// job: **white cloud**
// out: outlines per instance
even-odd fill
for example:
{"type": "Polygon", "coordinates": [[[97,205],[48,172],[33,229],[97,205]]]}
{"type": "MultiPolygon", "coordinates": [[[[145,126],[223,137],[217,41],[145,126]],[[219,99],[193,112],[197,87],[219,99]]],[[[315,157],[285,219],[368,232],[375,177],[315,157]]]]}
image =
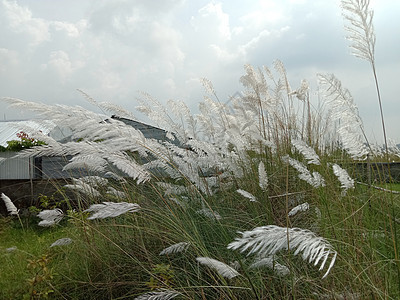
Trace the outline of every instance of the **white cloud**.
{"type": "Polygon", "coordinates": [[[283,1],[263,0],[258,2],[258,4],[256,8],[243,16],[240,19],[246,27],[253,29],[263,29],[267,27],[271,28],[270,27],[277,23],[287,21],[287,10],[283,9],[286,4],[283,1]]]}
{"type": "MultiPolygon", "coordinates": [[[[96,1],[86,0],[61,2],[50,9],[40,1],[28,1],[0,0],[0,88],[2,95],[19,97],[28,100],[39,100],[49,103],[83,104],[75,88],[81,88],[98,100],[109,100],[133,110],[138,90],[145,91],[162,101],[172,98],[185,100],[192,109],[203,96],[198,78],[207,77],[212,81],[221,100],[241,89],[238,79],[243,73],[242,64],[249,63],[257,66],[270,65],[276,59],[281,59],[287,67],[289,78],[293,84],[304,78],[313,81],[315,72],[335,72],[340,79],[344,75],[342,83],[352,91],[362,113],[372,120],[376,112],[370,108],[372,102],[370,92],[359,93],[359,82],[364,80],[368,71],[368,65],[351,57],[349,53],[339,7],[333,1],[291,0],[266,0],[243,2],[239,1],[217,0],[186,1],[182,0],[102,0],[96,1]],[[68,8],[68,14],[61,11],[68,8]]],[[[399,78],[397,65],[393,64],[398,56],[400,47],[399,37],[394,34],[392,29],[400,27],[397,15],[400,8],[399,0],[376,0],[377,62],[383,90],[389,109],[385,116],[391,123],[396,118],[389,115],[396,110],[396,85],[393,78],[399,78]],[[392,72],[382,70],[382,66],[389,68],[392,72]]]]}
{"type": "Polygon", "coordinates": [[[209,38],[209,40],[223,42],[231,39],[231,32],[229,22],[229,15],[222,11],[222,3],[208,3],[207,5],[198,10],[198,14],[196,17],[192,17],[191,23],[195,30],[201,34],[206,34],[209,38]]]}
{"type": "Polygon", "coordinates": [[[1,4],[4,16],[9,27],[12,31],[18,34],[24,34],[27,36],[30,45],[35,46],[41,43],[50,39],[49,28],[48,22],[44,21],[43,19],[37,18],[32,17],[31,11],[26,7],[20,6],[15,1],[11,1],[3,0],[1,4]]]}
{"type": "Polygon", "coordinates": [[[176,30],[171,27],[166,26],[158,22],[154,22],[151,27],[149,38],[157,51],[161,56],[162,59],[166,59],[171,62],[175,64],[182,64],[185,56],[179,46],[180,36],[176,30]]]}
{"type": "Polygon", "coordinates": [[[64,83],[71,75],[74,70],[68,54],[66,52],[59,50],[60,51],[55,51],[51,52],[49,60],[47,64],[42,65],[42,70],[46,71],[51,70],[49,71],[54,72],[61,82],[64,83]]]}
{"type": "Polygon", "coordinates": [[[236,52],[231,52],[226,49],[224,49],[217,45],[213,44],[211,44],[210,47],[215,53],[218,59],[223,62],[234,62],[238,57],[238,53],[236,52]]]}
{"type": "Polygon", "coordinates": [[[9,49],[1,48],[0,49],[0,61],[2,62],[0,65],[0,73],[3,77],[8,75],[10,70],[12,70],[16,67],[17,67],[19,63],[19,59],[18,54],[17,52],[9,49]]]}
{"type": "Polygon", "coordinates": [[[87,25],[87,21],[86,20],[82,20],[75,24],[74,24],[66,22],[55,21],[50,23],[55,29],[57,31],[65,32],[68,36],[72,38],[78,38],[82,31],[86,29],[87,25]]]}
{"type": "Polygon", "coordinates": [[[265,38],[271,36],[271,32],[267,30],[262,30],[258,35],[254,37],[248,42],[240,47],[240,52],[241,52],[245,55],[247,55],[247,52],[252,49],[256,48],[259,44],[265,38]]]}

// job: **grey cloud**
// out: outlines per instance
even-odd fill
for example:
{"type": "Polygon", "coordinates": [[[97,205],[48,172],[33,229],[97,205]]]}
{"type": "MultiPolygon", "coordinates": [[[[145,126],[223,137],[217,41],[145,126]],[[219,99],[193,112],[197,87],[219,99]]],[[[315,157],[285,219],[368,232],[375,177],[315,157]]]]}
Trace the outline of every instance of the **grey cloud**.
{"type": "MultiPolygon", "coordinates": [[[[50,103],[79,104],[85,106],[85,102],[75,88],[81,88],[96,99],[111,101],[132,110],[136,104],[134,100],[138,95],[137,90],[146,91],[163,102],[170,98],[183,100],[194,110],[204,94],[198,78],[207,77],[212,81],[222,102],[241,88],[239,81],[245,63],[270,66],[275,59],[281,59],[286,66],[294,89],[304,77],[312,82],[316,72],[334,72],[351,91],[361,107],[360,111],[372,119],[375,113],[372,83],[368,64],[350,56],[339,8],[331,1],[320,0],[296,2],[281,0],[275,2],[283,15],[275,21],[261,19],[250,24],[240,16],[252,14],[261,2],[254,2],[251,7],[247,2],[221,0],[220,6],[211,1],[157,0],[151,1],[131,0],[73,1],[67,2],[71,9],[68,14],[56,13],[51,15],[42,2],[24,0],[4,2],[0,0],[0,57],[4,62],[0,67],[0,89],[3,95],[50,103]],[[4,3],[15,5],[12,9],[21,13],[22,22],[13,24],[7,15],[7,8],[4,3]],[[28,24],[37,29],[30,30],[28,24]]],[[[387,118],[392,121],[391,112],[396,110],[396,80],[399,76],[398,55],[400,51],[400,39],[397,14],[400,7],[383,6],[389,11],[377,11],[377,55],[378,69],[383,82],[382,86],[389,111],[387,118]]]]}

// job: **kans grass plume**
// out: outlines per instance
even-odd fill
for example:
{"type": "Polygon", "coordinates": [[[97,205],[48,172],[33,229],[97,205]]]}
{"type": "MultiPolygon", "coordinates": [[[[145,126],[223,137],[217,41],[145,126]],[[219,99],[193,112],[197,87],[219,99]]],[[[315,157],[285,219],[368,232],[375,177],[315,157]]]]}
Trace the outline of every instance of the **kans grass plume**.
{"type": "Polygon", "coordinates": [[[346,193],[348,189],[353,189],[354,187],[354,181],[349,175],[347,171],[336,164],[333,164],[332,166],[334,174],[336,175],[341,184],[342,189],[343,187],[343,192],[346,193]]]}
{"type": "Polygon", "coordinates": [[[205,207],[201,209],[196,211],[196,213],[204,216],[213,220],[221,220],[222,218],[220,214],[216,211],[210,209],[205,207]]]}
{"type": "Polygon", "coordinates": [[[316,188],[326,186],[325,181],[321,175],[318,172],[314,171],[311,175],[311,172],[300,162],[286,155],[286,156],[282,157],[282,160],[286,162],[296,169],[299,173],[298,177],[303,180],[310,184],[312,186],[316,188]]]}
{"type": "Polygon", "coordinates": [[[336,122],[337,126],[336,131],[340,139],[343,148],[350,154],[353,159],[362,159],[370,152],[364,143],[363,138],[368,144],[362,120],[359,114],[358,109],[349,90],[343,87],[341,82],[332,74],[318,74],[318,81],[327,103],[331,110],[331,118],[332,122],[336,122]]]}
{"type": "Polygon", "coordinates": [[[178,292],[173,290],[159,290],[157,291],[149,292],[135,298],[133,299],[136,300],[169,300],[174,298],[179,295],[181,295],[182,294],[178,292]]]}
{"type": "Polygon", "coordinates": [[[89,217],[88,216],[88,220],[101,219],[107,218],[110,217],[116,217],[120,215],[124,214],[128,212],[134,212],[138,211],[140,208],[139,204],[133,203],[121,202],[117,203],[113,202],[104,202],[101,204],[94,204],[84,211],[85,212],[90,212],[94,213],[89,217]]]}
{"type": "Polygon", "coordinates": [[[186,242],[180,242],[175,244],[174,244],[162,250],[159,255],[165,255],[177,253],[183,252],[187,250],[190,245],[190,243],[186,242]]]}
{"type": "Polygon", "coordinates": [[[252,202],[257,202],[257,200],[255,196],[248,192],[244,190],[240,189],[239,188],[236,192],[240,194],[244,197],[249,199],[252,202]]]}
{"type": "Polygon", "coordinates": [[[266,172],[264,163],[261,161],[259,164],[258,168],[259,180],[259,184],[260,188],[264,191],[266,191],[268,187],[268,177],[266,172]]]}
{"type": "Polygon", "coordinates": [[[269,257],[260,258],[254,261],[249,267],[252,268],[261,268],[266,267],[273,270],[276,275],[280,276],[286,276],[290,274],[290,272],[289,268],[277,262],[274,258],[274,256],[267,256],[269,257]]]}
{"type": "Polygon", "coordinates": [[[50,210],[44,210],[40,212],[37,216],[43,220],[38,223],[39,226],[48,227],[58,224],[61,220],[63,218],[64,214],[62,210],[58,208],[50,210]]]}
{"type": "Polygon", "coordinates": [[[345,29],[349,35],[345,37],[351,42],[350,47],[354,56],[369,61],[372,65],[374,62],[375,46],[376,38],[373,23],[373,11],[369,9],[369,0],[342,0],[341,3],[343,11],[342,14],[345,20],[348,21],[349,25],[345,25],[345,29]]]}
{"type": "Polygon", "coordinates": [[[59,239],[52,243],[50,247],[61,246],[63,246],[68,245],[72,243],[72,239],[70,238],[63,238],[59,239]]]}
{"type": "Polygon", "coordinates": [[[197,257],[196,260],[200,263],[209,267],[213,269],[219,274],[223,277],[230,279],[231,279],[239,275],[239,274],[235,269],[228,265],[220,261],[207,257],[197,257]]]}
{"type": "Polygon", "coordinates": [[[64,187],[70,189],[78,191],[85,194],[89,196],[95,197],[99,197],[102,195],[90,184],[86,183],[83,181],[79,179],[73,179],[73,184],[70,184],[64,185],[64,187]]]}
{"type": "Polygon", "coordinates": [[[300,212],[303,212],[309,210],[309,203],[306,202],[301,204],[293,208],[289,211],[288,216],[293,216],[300,212]]]}
{"type": "Polygon", "coordinates": [[[335,263],[337,253],[329,243],[323,238],[308,230],[297,228],[289,228],[272,225],[257,227],[250,231],[240,232],[242,236],[236,239],[227,246],[228,249],[235,250],[240,249],[241,252],[249,251],[247,255],[254,254],[263,257],[274,255],[283,250],[289,250],[294,251],[294,255],[302,254],[303,260],[308,260],[308,263],[312,263],[316,266],[320,263],[319,271],[323,269],[330,256],[331,258],[331,262],[322,278],[326,277],[335,263]]]}
{"type": "Polygon", "coordinates": [[[2,192],[1,197],[5,204],[7,210],[10,215],[18,215],[19,210],[17,208],[13,203],[9,197],[3,193],[2,192]]]}
{"type": "Polygon", "coordinates": [[[307,145],[304,141],[300,140],[292,140],[292,144],[307,160],[309,165],[310,164],[320,165],[320,161],[319,157],[316,153],[314,149],[307,145]]]}

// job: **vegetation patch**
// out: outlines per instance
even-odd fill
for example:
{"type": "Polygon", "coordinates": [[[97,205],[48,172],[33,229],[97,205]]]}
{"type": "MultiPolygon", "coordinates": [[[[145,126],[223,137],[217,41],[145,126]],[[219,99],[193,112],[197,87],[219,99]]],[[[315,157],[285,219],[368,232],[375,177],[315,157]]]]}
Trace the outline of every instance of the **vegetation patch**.
{"type": "MultiPolygon", "coordinates": [[[[166,108],[146,93],[141,97],[138,109],[165,130],[165,139],[161,142],[116,119],[105,117],[79,107],[54,106],[7,98],[2,100],[16,106],[23,106],[51,118],[55,124],[73,129],[74,141],[62,144],[47,138],[48,145],[31,145],[23,150],[23,155],[72,157],[64,169],[84,168],[88,175],[73,179],[59,190],[73,190],[77,200],[59,203],[48,195],[41,195],[41,207],[21,212],[8,195],[1,195],[9,215],[0,219],[0,269],[0,297],[30,299],[185,299],[398,299],[400,295],[400,268],[398,230],[400,209],[399,194],[391,192],[397,186],[380,180],[381,189],[374,183],[353,178],[358,162],[379,159],[386,163],[400,155],[398,148],[390,148],[385,138],[385,148],[377,150],[365,137],[362,120],[349,92],[333,74],[318,74],[322,105],[312,105],[308,83],[304,80],[297,89],[291,89],[283,63],[277,60],[271,68],[256,68],[246,64],[244,74],[240,79],[244,87],[243,93],[231,99],[230,106],[221,103],[210,81],[202,80],[207,94],[199,106],[200,114],[194,115],[184,102],[170,100],[166,108]]],[[[346,20],[350,21],[350,37],[354,54],[370,63],[376,80],[372,18],[367,1],[342,1],[346,20]]],[[[86,95],[92,103],[107,111],[130,114],[108,103],[98,102],[86,95]]]]}

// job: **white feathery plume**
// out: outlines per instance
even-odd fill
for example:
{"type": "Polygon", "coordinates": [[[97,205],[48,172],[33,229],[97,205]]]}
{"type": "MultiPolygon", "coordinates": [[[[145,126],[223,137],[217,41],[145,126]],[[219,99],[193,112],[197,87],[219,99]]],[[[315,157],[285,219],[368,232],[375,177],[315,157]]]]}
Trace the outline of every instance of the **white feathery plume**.
{"type": "Polygon", "coordinates": [[[181,242],[174,244],[162,250],[159,255],[165,255],[177,253],[186,251],[190,245],[190,243],[186,242],[181,242]]]}
{"type": "Polygon", "coordinates": [[[179,125],[179,131],[175,132],[167,131],[166,137],[172,141],[173,141],[178,137],[182,142],[186,142],[190,139],[197,138],[197,123],[188,106],[182,101],[168,100],[167,105],[169,109],[174,115],[173,120],[181,120],[181,123],[179,125]]]}
{"type": "Polygon", "coordinates": [[[308,164],[311,164],[320,165],[320,161],[319,157],[316,153],[314,149],[307,145],[304,141],[300,140],[292,140],[292,145],[308,160],[308,164]]]}
{"type": "Polygon", "coordinates": [[[400,157],[400,149],[397,145],[395,141],[391,139],[388,139],[388,150],[390,155],[394,155],[398,157],[400,157]]]}
{"type": "Polygon", "coordinates": [[[319,270],[323,269],[329,257],[332,257],[331,262],[326,272],[322,278],[325,278],[334,264],[336,259],[337,253],[327,241],[321,237],[316,236],[316,234],[308,230],[297,228],[288,228],[271,225],[258,227],[250,231],[240,232],[243,236],[236,239],[227,246],[228,249],[237,250],[238,248],[242,252],[249,250],[248,255],[252,254],[256,254],[262,257],[273,255],[282,250],[290,250],[294,251],[294,255],[302,254],[303,260],[308,260],[309,263],[314,263],[315,267],[320,262],[321,262],[319,270]]]}
{"type": "Polygon", "coordinates": [[[104,186],[108,184],[108,180],[105,178],[97,176],[85,176],[78,179],[80,180],[80,181],[88,184],[94,187],[100,186],[104,186]]]}
{"type": "Polygon", "coordinates": [[[207,257],[197,257],[196,260],[200,263],[209,267],[213,269],[222,276],[226,278],[231,279],[239,275],[239,274],[235,269],[224,263],[220,261],[207,257]]]}
{"type": "Polygon", "coordinates": [[[397,145],[395,141],[391,139],[388,139],[388,150],[390,155],[394,155],[398,157],[400,157],[400,149],[397,145]]]}
{"type": "Polygon", "coordinates": [[[81,93],[87,101],[105,111],[107,111],[115,114],[122,117],[128,117],[131,119],[135,120],[135,116],[130,112],[119,106],[109,102],[98,102],[88,94],[82,90],[81,89],[77,89],[77,91],[81,93]]]}
{"type": "Polygon", "coordinates": [[[222,219],[222,218],[219,213],[214,210],[212,210],[208,208],[203,208],[195,212],[201,215],[205,216],[213,220],[218,220],[222,219]]]}
{"type": "MultiPolygon", "coordinates": [[[[321,174],[317,172],[313,172],[312,175],[313,180],[311,185],[317,188],[326,186],[325,181],[321,174]]],[[[300,175],[299,178],[301,178],[300,175]]]]}
{"type": "Polygon", "coordinates": [[[185,194],[189,191],[188,190],[186,187],[179,185],[172,184],[165,182],[157,182],[157,185],[164,189],[164,195],[180,195],[185,194]]]}
{"type": "Polygon", "coordinates": [[[308,80],[303,79],[301,82],[301,86],[296,90],[289,93],[289,95],[295,95],[299,100],[304,101],[307,99],[309,90],[309,85],[307,81],[308,80]]]}
{"type": "Polygon", "coordinates": [[[119,198],[126,198],[127,196],[125,192],[119,191],[112,187],[108,187],[108,189],[106,193],[112,195],[113,195],[119,198]]]}
{"type": "Polygon", "coordinates": [[[18,215],[19,211],[8,196],[3,193],[2,192],[1,197],[5,204],[6,208],[10,215],[18,215]]]}
{"type": "Polygon", "coordinates": [[[77,179],[73,179],[73,184],[68,184],[63,186],[66,187],[66,188],[76,190],[90,196],[99,197],[101,196],[100,192],[98,192],[95,188],[88,184],[83,182],[83,181],[77,179]]]}
{"type": "Polygon", "coordinates": [[[244,190],[240,189],[236,190],[236,192],[240,194],[244,197],[249,199],[252,202],[257,202],[257,200],[255,196],[248,192],[244,190]]]}
{"type": "Polygon", "coordinates": [[[155,291],[146,293],[135,298],[133,299],[136,300],[169,300],[174,298],[179,295],[181,295],[182,294],[178,292],[173,290],[158,290],[160,291],[155,291]]]}
{"type": "Polygon", "coordinates": [[[374,32],[373,19],[373,11],[369,9],[369,0],[342,0],[341,2],[343,11],[342,16],[351,24],[344,27],[349,34],[346,38],[351,42],[350,48],[351,48],[354,56],[369,61],[372,65],[374,62],[374,57],[376,37],[374,32]]]}
{"type": "Polygon", "coordinates": [[[249,268],[259,268],[266,267],[273,270],[278,276],[282,276],[282,277],[286,276],[290,274],[290,270],[285,266],[275,261],[274,257],[272,256],[267,256],[269,257],[260,258],[250,265],[249,268]]]}
{"type": "Polygon", "coordinates": [[[282,61],[278,60],[275,60],[274,63],[274,67],[276,71],[280,74],[281,80],[284,84],[284,88],[285,88],[288,94],[289,94],[292,89],[291,88],[288,80],[287,75],[286,69],[282,61]]]}
{"type": "Polygon", "coordinates": [[[111,171],[109,171],[105,173],[104,176],[108,177],[121,182],[126,182],[126,180],[121,176],[111,171]]]}
{"type": "Polygon", "coordinates": [[[200,80],[207,93],[212,94],[210,95],[215,95],[216,93],[212,83],[209,79],[205,78],[201,78],[200,80]]]}
{"type": "Polygon", "coordinates": [[[36,216],[43,220],[38,223],[39,226],[48,227],[52,226],[59,223],[63,217],[64,215],[63,211],[61,209],[57,208],[56,209],[48,210],[43,210],[36,216]]]}
{"type": "Polygon", "coordinates": [[[262,190],[266,191],[268,187],[268,177],[265,168],[264,163],[261,161],[259,164],[258,168],[259,180],[259,185],[262,190]]]}
{"type": "Polygon", "coordinates": [[[376,143],[370,143],[371,153],[373,153],[373,156],[376,157],[383,158],[386,154],[385,149],[380,145],[375,142],[376,143]]]}
{"type": "Polygon", "coordinates": [[[147,117],[155,122],[159,126],[168,132],[173,132],[177,134],[178,139],[185,140],[182,130],[181,126],[175,123],[169,114],[169,111],[157,100],[152,97],[146,93],[141,93],[143,97],[138,99],[140,106],[135,107],[139,112],[144,113],[147,117]]]}
{"type": "Polygon", "coordinates": [[[348,189],[353,189],[354,187],[354,181],[349,175],[347,171],[336,164],[333,164],[332,166],[334,174],[336,175],[341,184],[341,186],[344,190],[344,194],[348,189]]]}
{"type": "Polygon", "coordinates": [[[288,216],[293,216],[297,214],[299,212],[303,212],[309,210],[309,204],[307,202],[300,204],[293,208],[289,211],[288,216]]]}
{"type": "Polygon", "coordinates": [[[101,101],[103,102],[99,102],[99,107],[105,111],[107,111],[116,115],[120,117],[124,117],[128,118],[132,120],[136,120],[136,118],[133,113],[127,110],[120,106],[110,102],[101,101]]]}
{"type": "Polygon", "coordinates": [[[362,121],[359,115],[358,109],[354,102],[352,97],[348,89],[342,87],[341,82],[332,74],[318,74],[318,81],[326,98],[326,102],[331,108],[331,120],[338,123],[338,127],[337,132],[340,138],[343,148],[350,154],[353,159],[361,159],[369,153],[367,146],[362,142],[360,131],[366,140],[366,138],[362,121]]]}
{"type": "Polygon", "coordinates": [[[143,167],[138,164],[131,158],[126,154],[121,153],[119,154],[113,153],[115,154],[109,154],[111,155],[107,158],[109,162],[110,162],[114,165],[119,169],[124,172],[135,180],[137,180],[138,185],[139,184],[148,181],[151,177],[149,172],[146,171],[143,167]]]}
{"type": "MultiPolygon", "coordinates": [[[[106,164],[107,163],[104,159],[98,158],[88,158],[87,155],[85,160],[82,159],[72,160],[67,164],[63,167],[63,171],[67,171],[71,170],[78,169],[84,170],[92,172],[101,172],[105,170],[106,164]]],[[[75,157],[73,159],[77,158],[79,157],[75,157]]]]}
{"type": "Polygon", "coordinates": [[[72,239],[70,238],[62,238],[57,240],[53,243],[52,243],[50,247],[61,246],[63,246],[68,245],[72,243],[72,239]]]}
{"type": "Polygon", "coordinates": [[[300,173],[298,176],[301,179],[305,181],[311,185],[316,188],[325,186],[325,182],[323,178],[318,172],[314,172],[311,174],[309,170],[300,162],[286,155],[286,156],[282,157],[282,160],[288,163],[293,167],[300,173]]]}
{"type": "Polygon", "coordinates": [[[140,206],[139,205],[135,203],[119,202],[118,203],[112,202],[104,202],[101,204],[95,204],[91,205],[88,209],[84,210],[84,212],[90,212],[94,213],[89,217],[88,216],[88,220],[101,219],[109,217],[115,217],[124,214],[128,212],[135,212],[139,210],[140,206]]]}
{"type": "Polygon", "coordinates": [[[169,200],[173,201],[175,203],[183,208],[186,208],[188,204],[188,198],[186,197],[182,197],[179,199],[178,199],[174,197],[169,197],[169,200]]]}

